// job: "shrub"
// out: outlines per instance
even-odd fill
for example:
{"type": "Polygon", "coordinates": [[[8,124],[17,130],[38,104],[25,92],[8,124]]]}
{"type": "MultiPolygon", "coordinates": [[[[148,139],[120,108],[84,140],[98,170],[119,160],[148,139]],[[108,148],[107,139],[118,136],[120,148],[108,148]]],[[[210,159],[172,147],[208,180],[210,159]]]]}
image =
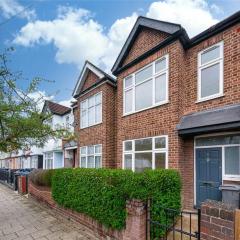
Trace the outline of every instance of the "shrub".
{"type": "Polygon", "coordinates": [[[44,186],[51,187],[52,183],[52,178],[55,170],[51,169],[49,170],[33,170],[29,175],[30,180],[36,185],[39,186],[44,186]]]}
{"type": "Polygon", "coordinates": [[[106,226],[116,229],[121,229],[125,226],[126,214],[125,206],[127,199],[141,199],[146,201],[149,197],[154,199],[153,212],[153,216],[157,221],[160,213],[158,206],[161,206],[176,209],[180,209],[181,197],[180,199],[181,183],[179,173],[174,170],[148,170],[141,173],[134,173],[129,170],[111,169],[81,169],[59,169],[54,171],[52,182],[52,196],[57,203],[62,206],[88,215],[97,220],[106,226]]]}

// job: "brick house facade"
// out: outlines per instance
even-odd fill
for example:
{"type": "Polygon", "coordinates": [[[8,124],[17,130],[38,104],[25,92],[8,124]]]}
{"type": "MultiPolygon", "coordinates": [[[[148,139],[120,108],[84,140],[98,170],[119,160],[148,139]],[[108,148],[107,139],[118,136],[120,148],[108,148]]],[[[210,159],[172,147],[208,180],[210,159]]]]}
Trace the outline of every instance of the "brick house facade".
{"type": "Polygon", "coordinates": [[[116,80],[88,62],[86,62],[74,91],[74,96],[77,100],[77,109],[75,113],[75,131],[79,138],[76,166],[79,166],[80,152],[80,147],[101,144],[102,148],[102,167],[132,168],[134,170],[139,168],[163,166],[180,170],[183,181],[183,202],[185,208],[191,208],[201,202],[203,198],[211,198],[220,200],[221,194],[217,188],[224,182],[239,184],[240,172],[233,171],[237,158],[240,163],[240,108],[240,11],[233,15],[191,39],[180,25],[139,17],[119,55],[112,69],[112,73],[116,76],[116,80]],[[81,129],[81,102],[100,92],[102,93],[102,119],[101,123],[81,129]],[[148,65],[153,73],[148,79],[144,76],[147,72],[148,65]],[[142,102],[149,104],[148,99],[151,104],[143,106],[142,102]],[[147,149],[147,144],[151,144],[151,149],[147,149]],[[126,148],[129,143],[131,145],[130,150],[126,148]],[[215,173],[211,168],[220,170],[215,173]],[[163,144],[163,147],[157,147],[157,144],[163,144]],[[148,150],[138,150],[144,147],[148,150]],[[166,91],[159,90],[159,86],[166,91]],[[156,100],[158,97],[163,100],[156,100]]]}

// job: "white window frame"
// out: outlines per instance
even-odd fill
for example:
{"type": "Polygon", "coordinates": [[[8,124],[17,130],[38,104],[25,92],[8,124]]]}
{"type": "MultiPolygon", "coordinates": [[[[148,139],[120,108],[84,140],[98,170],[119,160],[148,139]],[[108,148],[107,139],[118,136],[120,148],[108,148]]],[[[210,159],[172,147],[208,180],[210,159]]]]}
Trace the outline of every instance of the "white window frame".
{"type": "Polygon", "coordinates": [[[94,167],[92,168],[96,168],[96,164],[95,157],[101,157],[100,168],[102,168],[102,144],[98,144],[94,145],[84,146],[80,147],[80,152],[79,157],[80,155],[79,160],[79,164],[80,168],[88,168],[88,156],[94,156],[94,167]],[[86,167],[82,167],[81,164],[81,157],[85,157],[86,159],[86,167]],[[97,146],[101,146],[101,151],[100,153],[96,153],[95,151],[95,147],[97,146]],[[88,149],[89,147],[93,147],[94,149],[94,153],[92,154],[88,154],[88,149]],[[81,153],[81,149],[84,149],[82,148],[86,148],[86,153],[84,154],[81,153]]]}
{"type": "Polygon", "coordinates": [[[222,41],[209,47],[205,49],[198,53],[198,87],[197,92],[198,90],[197,97],[197,102],[200,102],[209,100],[217,98],[223,96],[224,82],[224,42],[222,41]],[[213,94],[205,97],[201,97],[201,78],[202,70],[217,64],[218,62],[220,66],[220,72],[219,77],[220,75],[219,84],[219,93],[213,94]],[[201,60],[202,54],[206,52],[211,50],[211,49],[216,47],[219,46],[220,48],[220,54],[219,58],[217,58],[206,63],[202,64],[201,65],[201,60]]]}
{"type": "Polygon", "coordinates": [[[102,104],[103,106],[102,101],[102,92],[103,91],[99,92],[91,96],[90,96],[82,101],[80,103],[80,129],[88,128],[89,127],[102,123],[102,104]],[[94,97],[94,107],[93,105],[94,111],[94,122],[93,124],[89,124],[89,120],[88,116],[89,110],[89,106],[88,102],[90,97],[94,97]],[[85,126],[83,126],[82,117],[81,118],[83,110],[82,106],[85,102],[87,106],[86,109],[87,109],[86,112],[87,116],[86,117],[87,121],[87,125],[85,126]],[[101,109],[100,112],[101,116],[100,117],[100,121],[96,121],[96,106],[98,106],[101,105],[101,109]],[[96,101],[96,96],[99,95],[100,95],[101,99],[101,102],[97,104],[96,101]]]}
{"type": "Polygon", "coordinates": [[[165,164],[165,169],[168,169],[168,135],[160,135],[162,136],[148,137],[140,138],[136,139],[128,140],[123,141],[123,145],[122,163],[122,168],[125,169],[125,161],[124,157],[126,153],[127,154],[132,155],[132,171],[136,172],[135,171],[135,154],[138,153],[143,153],[152,152],[152,170],[156,169],[155,162],[155,153],[165,153],[166,157],[165,164]],[[142,140],[144,139],[152,139],[152,150],[136,151],[135,150],[135,141],[138,140],[142,140]],[[165,138],[166,143],[166,147],[165,148],[157,149],[155,147],[155,139],[157,138],[165,138]],[[132,150],[125,150],[125,142],[131,142],[132,144],[132,150]]]}
{"type": "Polygon", "coordinates": [[[124,116],[139,112],[158,106],[165,104],[169,102],[169,54],[167,54],[154,61],[135,72],[134,73],[129,75],[123,79],[123,116],[124,116]],[[149,107],[144,108],[139,110],[135,110],[135,105],[136,107],[135,100],[135,90],[137,86],[142,84],[150,80],[151,78],[153,82],[152,91],[152,105],[149,107]],[[158,102],[155,102],[155,88],[156,78],[166,73],[166,99],[162,101],[158,102]],[[136,85],[135,79],[135,75],[139,72],[152,65],[152,76],[137,84],[136,85]],[[132,89],[133,93],[132,94],[132,111],[128,112],[125,111],[125,93],[132,89]],[[166,69],[159,71],[161,72],[155,73],[155,66],[156,62],[160,61],[165,58],[166,58],[166,69]],[[132,85],[127,87],[125,87],[125,79],[131,76],[132,76],[132,85]]]}

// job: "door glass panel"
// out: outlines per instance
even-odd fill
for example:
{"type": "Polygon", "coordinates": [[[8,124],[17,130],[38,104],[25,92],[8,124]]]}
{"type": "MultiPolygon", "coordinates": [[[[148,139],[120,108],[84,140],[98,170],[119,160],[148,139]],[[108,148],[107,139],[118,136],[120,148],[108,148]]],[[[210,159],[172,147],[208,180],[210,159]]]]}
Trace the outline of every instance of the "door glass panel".
{"type": "Polygon", "coordinates": [[[240,135],[226,135],[224,136],[215,136],[204,138],[200,138],[196,139],[196,146],[206,146],[223,145],[236,144],[240,144],[240,135]]]}
{"type": "Polygon", "coordinates": [[[149,153],[136,153],[135,156],[135,171],[137,172],[141,172],[145,169],[152,169],[152,154],[151,152],[149,153]]]}
{"type": "Polygon", "coordinates": [[[237,146],[235,147],[226,147],[225,150],[225,174],[230,175],[240,175],[240,156],[239,147],[237,146]]]}
{"type": "Polygon", "coordinates": [[[139,151],[152,150],[152,138],[146,138],[148,139],[143,139],[135,140],[135,151],[139,151]]]}

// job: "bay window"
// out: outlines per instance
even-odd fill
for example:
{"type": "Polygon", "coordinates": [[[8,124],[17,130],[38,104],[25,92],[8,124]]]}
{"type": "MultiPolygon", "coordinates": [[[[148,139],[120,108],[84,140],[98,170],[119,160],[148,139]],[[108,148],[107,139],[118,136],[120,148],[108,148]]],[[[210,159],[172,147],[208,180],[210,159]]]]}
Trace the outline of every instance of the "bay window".
{"type": "Polygon", "coordinates": [[[132,140],[128,140],[123,142],[123,169],[130,169],[137,172],[140,172],[146,169],[168,168],[167,156],[168,154],[167,140],[168,142],[167,136],[157,136],[159,137],[154,137],[132,140]]]}
{"type": "Polygon", "coordinates": [[[80,167],[85,168],[101,168],[102,164],[102,145],[93,145],[89,146],[85,146],[80,148],[80,167]]]}
{"type": "Polygon", "coordinates": [[[219,42],[221,43],[216,44],[213,46],[200,52],[198,56],[198,101],[202,101],[212,99],[219,96],[223,95],[223,42],[219,42]]]}
{"type": "Polygon", "coordinates": [[[98,124],[102,122],[102,93],[100,92],[88,98],[81,102],[80,106],[81,112],[81,117],[80,115],[81,123],[81,128],[84,128],[98,124]]]}
{"type": "Polygon", "coordinates": [[[132,74],[124,79],[124,114],[128,114],[136,112],[166,103],[168,100],[168,54],[163,57],[155,61],[137,72],[132,74]]]}

